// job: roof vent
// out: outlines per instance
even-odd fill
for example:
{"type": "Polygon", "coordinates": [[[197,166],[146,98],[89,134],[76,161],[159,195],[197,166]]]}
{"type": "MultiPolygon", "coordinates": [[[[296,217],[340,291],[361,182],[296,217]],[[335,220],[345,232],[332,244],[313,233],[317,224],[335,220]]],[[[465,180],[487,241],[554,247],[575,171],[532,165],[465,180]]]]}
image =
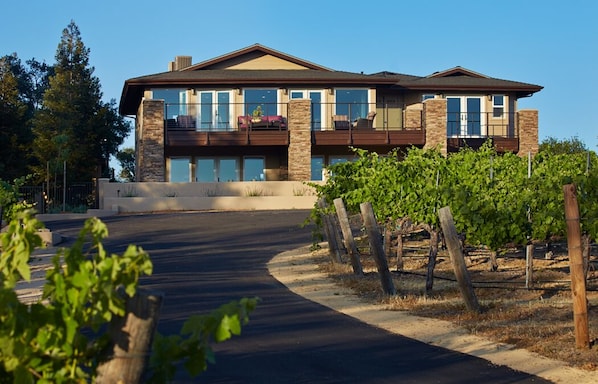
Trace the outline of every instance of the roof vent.
{"type": "Polygon", "coordinates": [[[175,61],[169,62],[168,69],[170,71],[177,71],[187,67],[191,66],[192,62],[192,57],[190,56],[175,56],[175,61]]]}

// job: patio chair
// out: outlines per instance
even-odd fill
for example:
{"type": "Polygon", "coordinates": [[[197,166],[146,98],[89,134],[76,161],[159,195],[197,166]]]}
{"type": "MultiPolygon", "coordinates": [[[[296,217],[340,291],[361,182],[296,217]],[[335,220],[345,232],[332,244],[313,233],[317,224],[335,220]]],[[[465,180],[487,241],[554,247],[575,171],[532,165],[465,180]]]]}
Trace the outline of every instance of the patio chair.
{"type": "Polygon", "coordinates": [[[334,130],[349,130],[350,126],[349,122],[348,117],[347,115],[333,115],[332,118],[333,118],[333,122],[334,130]]]}
{"type": "Polygon", "coordinates": [[[358,118],[354,123],[354,128],[358,130],[372,130],[373,128],[373,121],[376,115],[376,112],[372,111],[371,111],[367,114],[367,118],[358,118]]]}

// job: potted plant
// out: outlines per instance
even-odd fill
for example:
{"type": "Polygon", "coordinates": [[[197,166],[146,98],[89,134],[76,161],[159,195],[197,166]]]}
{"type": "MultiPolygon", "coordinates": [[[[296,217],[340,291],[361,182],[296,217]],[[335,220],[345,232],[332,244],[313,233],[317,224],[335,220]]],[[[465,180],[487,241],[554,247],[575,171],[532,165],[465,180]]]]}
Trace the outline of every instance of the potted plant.
{"type": "Polygon", "coordinates": [[[260,122],[263,115],[263,112],[261,106],[258,105],[253,111],[252,114],[252,122],[260,122]]]}

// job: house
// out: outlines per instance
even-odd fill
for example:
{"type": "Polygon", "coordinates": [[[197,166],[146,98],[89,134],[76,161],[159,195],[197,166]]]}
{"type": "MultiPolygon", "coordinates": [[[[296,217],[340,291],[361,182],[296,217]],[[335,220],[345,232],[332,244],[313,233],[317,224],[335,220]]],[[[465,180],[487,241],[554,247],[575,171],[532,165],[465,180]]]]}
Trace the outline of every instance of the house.
{"type": "Polygon", "coordinates": [[[444,153],[450,153],[465,145],[476,147],[491,137],[498,152],[510,151],[524,155],[538,151],[538,111],[517,109],[518,98],[528,97],[541,90],[542,86],[493,78],[458,66],[423,77],[390,72],[368,74],[337,71],[257,44],[196,64],[187,56],[177,56],[167,72],[133,78],[125,81],[119,108],[122,115],[135,117],[136,169],[137,181],[200,182],[268,180],[323,180],[325,166],[352,158],[351,146],[384,153],[396,148],[420,147],[425,148],[437,147],[444,153]]]}

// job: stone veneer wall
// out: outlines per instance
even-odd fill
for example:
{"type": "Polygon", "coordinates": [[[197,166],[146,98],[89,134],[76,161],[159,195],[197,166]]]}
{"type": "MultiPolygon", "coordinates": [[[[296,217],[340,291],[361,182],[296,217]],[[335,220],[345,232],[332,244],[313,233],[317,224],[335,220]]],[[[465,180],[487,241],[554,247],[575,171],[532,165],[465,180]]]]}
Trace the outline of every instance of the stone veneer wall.
{"type": "Polygon", "coordinates": [[[418,108],[408,108],[404,110],[404,129],[422,129],[422,110],[418,108]]]}
{"type": "Polygon", "coordinates": [[[423,124],[425,132],[425,143],[424,148],[427,149],[438,148],[443,155],[447,155],[447,130],[446,126],[447,116],[447,106],[446,99],[435,99],[426,99],[423,104],[423,124]]]}
{"type": "Polygon", "coordinates": [[[289,101],[288,118],[289,135],[288,160],[288,181],[307,181],[311,179],[311,101],[308,99],[294,99],[289,101]]]}
{"type": "Polygon", "coordinates": [[[166,170],[165,169],[164,146],[165,142],[164,133],[164,102],[161,100],[143,100],[139,109],[138,116],[139,116],[136,129],[137,133],[136,170],[136,181],[143,182],[161,182],[165,181],[166,170]]]}
{"type": "Polygon", "coordinates": [[[530,152],[532,156],[538,153],[539,149],[539,144],[538,140],[539,136],[538,131],[539,127],[538,110],[521,110],[518,112],[519,140],[519,147],[518,156],[527,156],[530,152]]]}

